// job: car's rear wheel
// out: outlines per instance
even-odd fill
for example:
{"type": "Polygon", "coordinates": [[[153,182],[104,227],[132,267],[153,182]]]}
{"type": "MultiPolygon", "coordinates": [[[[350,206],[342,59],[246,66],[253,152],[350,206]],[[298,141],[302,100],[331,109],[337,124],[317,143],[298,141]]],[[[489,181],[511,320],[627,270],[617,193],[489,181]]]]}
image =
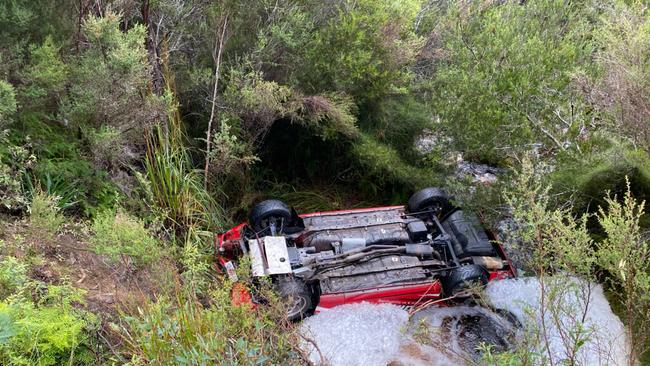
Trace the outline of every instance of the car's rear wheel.
{"type": "Polygon", "coordinates": [[[460,301],[461,302],[472,298],[474,293],[473,289],[482,288],[488,283],[488,275],[486,270],[482,267],[478,265],[465,265],[451,270],[441,280],[445,297],[452,298],[456,301],[460,301]]]}
{"type": "Polygon", "coordinates": [[[275,287],[283,302],[286,312],[287,319],[291,321],[296,321],[304,319],[311,313],[313,306],[312,296],[306,284],[302,281],[289,277],[282,277],[277,280],[275,287]]]}
{"type": "Polygon", "coordinates": [[[279,200],[271,199],[260,202],[253,207],[249,216],[249,224],[256,233],[260,233],[273,227],[276,232],[271,234],[278,234],[282,232],[282,228],[286,226],[290,223],[292,215],[291,210],[285,203],[279,200]]]}
{"type": "Polygon", "coordinates": [[[422,213],[424,214],[433,213],[439,217],[445,216],[453,210],[453,206],[450,201],[449,197],[443,189],[430,187],[429,188],[425,188],[413,194],[410,198],[407,206],[408,212],[413,214],[422,213]]]}

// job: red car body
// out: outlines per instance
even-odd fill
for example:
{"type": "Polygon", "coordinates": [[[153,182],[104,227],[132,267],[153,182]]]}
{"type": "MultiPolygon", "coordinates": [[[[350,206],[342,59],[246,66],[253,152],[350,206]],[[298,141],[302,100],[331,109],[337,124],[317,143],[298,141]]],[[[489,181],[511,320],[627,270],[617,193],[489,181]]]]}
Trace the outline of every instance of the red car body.
{"type": "MultiPolygon", "coordinates": [[[[415,281],[391,285],[379,286],[352,291],[332,292],[324,294],[320,294],[314,312],[323,311],[344,304],[363,302],[376,303],[387,303],[402,306],[416,306],[426,303],[436,303],[445,304],[445,297],[440,279],[430,279],[425,281],[415,281]]],[[[236,261],[237,257],[236,253],[245,241],[244,230],[249,227],[248,223],[244,222],[221,234],[217,234],[215,242],[219,255],[219,261],[223,267],[229,262],[236,261]]],[[[485,231],[489,237],[497,255],[506,263],[502,269],[492,269],[487,271],[489,281],[497,280],[516,276],[516,271],[503,249],[491,232],[485,231]]],[[[298,215],[301,219],[305,219],[323,216],[334,216],[356,214],[364,214],[394,210],[401,213],[408,209],[404,206],[386,206],[381,207],[311,213],[298,215]]]]}

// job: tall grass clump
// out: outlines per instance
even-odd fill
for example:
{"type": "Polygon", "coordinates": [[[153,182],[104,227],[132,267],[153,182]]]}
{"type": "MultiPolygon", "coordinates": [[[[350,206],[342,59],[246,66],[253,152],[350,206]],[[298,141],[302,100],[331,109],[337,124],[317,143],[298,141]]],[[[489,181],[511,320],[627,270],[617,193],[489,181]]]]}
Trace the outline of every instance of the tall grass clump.
{"type": "Polygon", "coordinates": [[[145,162],[146,176],[147,183],[155,208],[163,219],[165,226],[173,230],[173,234],[186,235],[189,228],[195,226],[207,229],[212,229],[222,226],[224,220],[222,211],[203,184],[200,172],[193,167],[188,147],[184,143],[185,138],[177,122],[171,121],[167,130],[159,126],[154,127],[147,145],[147,154],[145,162]]]}

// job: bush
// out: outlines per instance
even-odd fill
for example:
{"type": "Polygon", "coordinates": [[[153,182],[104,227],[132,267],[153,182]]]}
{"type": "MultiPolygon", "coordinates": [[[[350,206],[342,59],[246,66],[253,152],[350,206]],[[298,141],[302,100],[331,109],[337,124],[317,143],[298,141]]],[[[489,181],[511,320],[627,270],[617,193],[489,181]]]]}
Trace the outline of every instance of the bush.
{"type": "Polygon", "coordinates": [[[602,18],[602,25],[594,38],[599,42],[600,48],[595,58],[595,63],[599,68],[599,74],[592,76],[587,75],[580,79],[585,94],[601,114],[608,128],[613,135],[624,136],[650,153],[650,126],[648,122],[650,115],[650,80],[647,76],[647,71],[650,66],[650,19],[647,12],[647,4],[640,2],[615,2],[613,6],[608,7],[602,18]]]}
{"type": "Polygon", "coordinates": [[[65,84],[67,80],[68,67],[63,61],[59,55],[59,48],[54,42],[52,36],[48,36],[40,46],[34,46],[30,47],[31,61],[23,73],[26,86],[22,91],[24,103],[32,105],[41,109],[45,106],[56,108],[55,103],[59,101],[65,90],[65,84]]]}
{"type": "Polygon", "coordinates": [[[27,208],[29,200],[26,192],[23,187],[22,182],[26,175],[36,163],[36,158],[31,152],[31,147],[29,143],[22,145],[15,145],[9,141],[5,131],[0,131],[0,210],[12,213],[21,213],[27,208]]]}
{"type": "Polygon", "coordinates": [[[369,106],[381,100],[388,95],[404,92],[411,75],[409,67],[415,59],[423,40],[413,32],[412,25],[420,6],[419,1],[363,1],[342,1],[334,3],[322,3],[311,9],[316,27],[310,29],[312,36],[307,38],[305,44],[299,44],[298,56],[302,61],[299,78],[306,91],[318,93],[335,90],[352,95],[359,103],[369,106]]]}
{"type": "Polygon", "coordinates": [[[39,190],[37,190],[33,196],[31,204],[29,208],[29,222],[33,230],[35,230],[35,234],[44,236],[48,239],[52,238],[60,228],[64,221],[63,217],[58,206],[58,197],[46,194],[39,190]]]}
{"type": "Polygon", "coordinates": [[[268,307],[253,310],[248,306],[236,306],[231,304],[230,295],[232,283],[221,283],[219,288],[210,293],[212,301],[209,307],[204,307],[190,291],[180,289],[175,299],[162,299],[147,304],[134,316],[124,316],[122,325],[118,330],[125,340],[133,365],[258,365],[295,365],[302,364],[293,348],[297,343],[296,335],[283,325],[282,312],[278,312],[277,301],[272,299],[268,307]]]}
{"type": "Polygon", "coordinates": [[[79,304],[83,304],[83,292],[67,284],[57,285],[48,285],[30,280],[27,274],[29,266],[24,262],[13,257],[5,257],[0,260],[0,364],[10,366],[18,366],[35,365],[39,366],[70,365],[89,365],[92,358],[85,345],[87,341],[86,331],[96,324],[96,320],[91,314],[79,309],[79,304]]]}
{"type": "Polygon", "coordinates": [[[3,80],[0,80],[0,130],[4,129],[11,121],[11,118],[16,111],[17,107],[16,99],[14,90],[12,85],[3,80]]]}
{"type": "Polygon", "coordinates": [[[612,295],[624,308],[622,316],[626,325],[627,335],[631,353],[630,365],[636,364],[636,360],[649,349],[650,331],[650,265],[650,242],[646,233],[642,231],[640,225],[641,219],[645,214],[645,201],[638,202],[632,197],[628,182],[628,188],[623,198],[622,202],[610,196],[605,199],[607,210],[601,207],[598,214],[598,222],[603,228],[607,236],[603,241],[599,243],[597,253],[598,263],[608,274],[608,282],[613,287],[612,295]]]}
{"type": "Polygon", "coordinates": [[[531,143],[542,142],[549,149],[559,151],[575,147],[577,137],[589,119],[578,95],[573,89],[572,78],[581,67],[586,69],[594,48],[592,37],[597,8],[588,2],[569,2],[559,0],[521,1],[465,1],[429,7],[433,18],[428,43],[423,55],[421,72],[432,95],[432,103],[447,133],[453,137],[456,147],[465,152],[470,159],[499,164],[508,156],[529,149],[531,143]]]}
{"type": "Polygon", "coordinates": [[[158,240],[152,237],[144,225],[143,221],[133,217],[119,208],[117,211],[106,210],[98,214],[95,218],[91,228],[94,233],[90,240],[93,245],[93,250],[99,254],[105,254],[113,261],[121,261],[128,265],[132,263],[139,267],[146,265],[159,258],[162,247],[158,240]]]}
{"type": "MultiPolygon", "coordinates": [[[[557,193],[557,200],[572,200],[575,212],[585,212],[596,213],[599,206],[606,206],[605,198],[609,192],[615,195],[623,196],[628,188],[626,181],[629,181],[629,187],[632,193],[637,199],[646,200],[650,198],[650,155],[644,151],[635,149],[629,145],[616,140],[602,143],[601,148],[577,158],[556,161],[557,167],[549,176],[553,186],[553,193],[557,193]]],[[[650,223],[645,218],[641,224],[647,227],[650,223]]]]}
{"type": "Polygon", "coordinates": [[[27,281],[27,265],[13,257],[5,257],[0,260],[0,300],[4,300],[10,295],[14,293],[19,289],[23,287],[27,281]]]}
{"type": "Polygon", "coordinates": [[[73,303],[80,301],[82,294],[68,286],[55,286],[51,285],[39,288],[40,293],[45,294],[34,302],[30,299],[19,295],[0,301],[0,365],[15,366],[35,365],[39,366],[70,365],[90,365],[91,358],[84,346],[86,339],[84,332],[87,328],[95,323],[94,317],[87,313],[74,307],[73,303]]]}

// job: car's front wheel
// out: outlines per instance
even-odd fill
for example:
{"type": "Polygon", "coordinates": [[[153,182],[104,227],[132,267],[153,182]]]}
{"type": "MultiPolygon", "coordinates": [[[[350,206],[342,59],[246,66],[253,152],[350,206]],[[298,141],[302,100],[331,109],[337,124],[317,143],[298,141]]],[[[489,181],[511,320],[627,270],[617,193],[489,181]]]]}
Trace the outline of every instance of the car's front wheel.
{"type": "Polygon", "coordinates": [[[283,302],[286,313],[287,319],[291,321],[296,321],[301,320],[309,316],[313,309],[313,302],[311,294],[307,286],[304,282],[291,277],[282,277],[277,280],[275,287],[283,302]]]}
{"type": "Polygon", "coordinates": [[[273,199],[269,199],[258,203],[253,208],[249,216],[249,224],[256,233],[266,232],[267,230],[271,230],[270,235],[281,234],[283,227],[289,226],[292,216],[291,208],[282,201],[273,199]]]}

